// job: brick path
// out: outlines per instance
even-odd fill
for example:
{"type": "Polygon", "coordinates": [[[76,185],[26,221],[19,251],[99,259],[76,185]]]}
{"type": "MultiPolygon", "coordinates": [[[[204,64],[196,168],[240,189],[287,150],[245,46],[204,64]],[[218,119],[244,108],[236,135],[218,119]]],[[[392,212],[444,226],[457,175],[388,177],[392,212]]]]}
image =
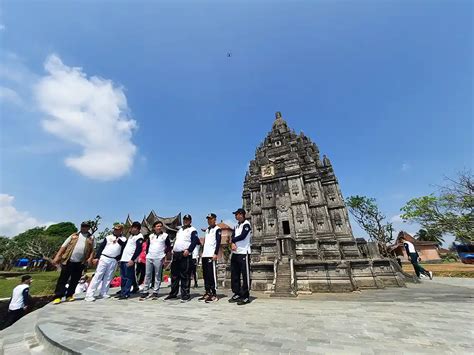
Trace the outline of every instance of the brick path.
{"type": "Polygon", "coordinates": [[[77,302],[55,306],[49,305],[27,316],[12,327],[0,333],[0,349],[4,348],[5,354],[56,353],[67,350],[85,354],[140,353],[283,353],[287,354],[320,353],[337,354],[438,353],[448,353],[457,354],[474,352],[474,324],[472,313],[474,302],[474,279],[458,279],[438,278],[418,285],[410,285],[406,288],[393,288],[382,290],[370,290],[348,294],[319,294],[291,299],[276,299],[260,293],[250,305],[241,307],[227,302],[227,297],[214,304],[203,304],[194,299],[188,303],[153,301],[149,300],[142,302],[135,298],[126,301],[110,300],[99,300],[93,303],[77,302]]]}

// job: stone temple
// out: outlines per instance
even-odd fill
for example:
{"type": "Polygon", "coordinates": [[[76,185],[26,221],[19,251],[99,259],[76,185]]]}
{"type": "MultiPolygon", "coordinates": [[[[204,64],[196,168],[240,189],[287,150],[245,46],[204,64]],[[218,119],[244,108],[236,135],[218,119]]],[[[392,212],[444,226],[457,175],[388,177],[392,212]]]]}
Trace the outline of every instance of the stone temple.
{"type": "Polygon", "coordinates": [[[343,197],[330,160],[325,156],[321,159],[317,145],[302,133],[298,134],[291,130],[278,111],[271,130],[257,149],[245,178],[243,193],[243,206],[248,212],[253,228],[252,255],[252,289],[273,292],[275,296],[293,295],[312,292],[347,292],[367,288],[382,288],[386,286],[405,286],[404,279],[392,260],[384,259],[377,255],[372,258],[361,252],[353,235],[343,197]]]}

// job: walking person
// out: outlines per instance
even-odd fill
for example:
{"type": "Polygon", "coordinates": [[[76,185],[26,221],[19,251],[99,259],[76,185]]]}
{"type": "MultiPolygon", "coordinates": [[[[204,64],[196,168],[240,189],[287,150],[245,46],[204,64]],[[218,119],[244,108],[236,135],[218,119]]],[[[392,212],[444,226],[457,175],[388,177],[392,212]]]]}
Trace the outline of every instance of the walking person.
{"type": "Polygon", "coordinates": [[[173,248],[173,255],[171,265],[171,290],[168,296],[163,300],[168,300],[177,299],[177,294],[181,285],[181,303],[188,302],[190,299],[190,275],[192,259],[192,253],[197,245],[200,244],[197,231],[191,224],[193,218],[187,213],[183,218],[183,226],[178,230],[173,248]]]}
{"type": "Polygon", "coordinates": [[[8,316],[7,327],[13,324],[25,315],[27,308],[31,305],[32,301],[31,297],[29,293],[29,288],[32,282],[32,277],[29,275],[23,275],[21,279],[21,283],[14,288],[12,294],[8,309],[8,316]]]}
{"type": "Polygon", "coordinates": [[[119,259],[126,244],[127,240],[123,235],[123,225],[119,223],[114,223],[112,234],[106,236],[99,246],[94,260],[93,261],[97,266],[96,271],[86,292],[85,301],[90,302],[95,301],[95,294],[98,288],[99,290],[99,295],[104,299],[110,298],[108,291],[110,287],[110,283],[113,277],[119,259]]]}
{"type": "Polygon", "coordinates": [[[250,264],[251,244],[252,234],[250,222],[246,218],[246,213],[244,209],[240,208],[234,212],[235,217],[238,223],[232,236],[232,243],[231,247],[232,251],[231,262],[231,287],[234,294],[228,301],[232,303],[236,302],[239,305],[245,305],[250,303],[250,294],[249,294],[251,285],[250,270],[250,264]]]}
{"type": "Polygon", "coordinates": [[[65,240],[53,260],[55,265],[61,264],[61,271],[56,285],[55,292],[56,297],[53,301],[53,305],[61,303],[63,297],[66,296],[66,301],[70,302],[75,300],[74,295],[76,287],[82,275],[86,263],[91,264],[94,254],[95,242],[93,237],[90,233],[90,222],[83,222],[79,231],[74,233],[65,240]]]}
{"type": "Polygon", "coordinates": [[[404,246],[408,257],[409,257],[410,261],[412,264],[415,271],[417,277],[420,278],[422,274],[428,277],[429,277],[431,281],[433,278],[433,273],[430,271],[425,270],[418,262],[419,260],[419,255],[415,248],[414,244],[407,240],[406,240],[405,236],[401,235],[400,235],[398,239],[404,246]]]}
{"type": "Polygon", "coordinates": [[[163,223],[160,221],[156,221],[153,225],[153,232],[149,237],[146,253],[146,267],[145,278],[142,292],[141,293],[140,300],[144,300],[149,297],[152,299],[157,299],[159,290],[161,285],[164,261],[167,252],[169,252],[171,248],[171,242],[168,234],[163,231],[163,223]],[[153,292],[150,296],[149,291],[152,287],[153,292]]]}
{"type": "Polygon", "coordinates": [[[122,300],[130,297],[132,285],[136,282],[135,268],[135,264],[140,253],[143,241],[143,237],[140,232],[141,228],[141,223],[136,221],[132,223],[130,230],[130,234],[125,245],[120,261],[121,287],[120,294],[118,298],[122,300]]]}
{"type": "Polygon", "coordinates": [[[218,301],[216,290],[217,284],[217,262],[221,241],[221,231],[220,227],[216,225],[216,216],[213,212],[207,215],[208,227],[205,232],[204,244],[202,256],[202,267],[205,289],[205,293],[199,300],[209,303],[218,301]]]}

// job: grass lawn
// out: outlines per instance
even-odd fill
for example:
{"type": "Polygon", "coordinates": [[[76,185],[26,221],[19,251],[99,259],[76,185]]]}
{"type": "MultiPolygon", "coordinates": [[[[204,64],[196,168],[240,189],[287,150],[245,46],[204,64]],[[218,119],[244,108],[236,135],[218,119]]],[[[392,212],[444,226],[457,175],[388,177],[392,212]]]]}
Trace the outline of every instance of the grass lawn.
{"type": "MultiPolygon", "coordinates": [[[[42,296],[49,295],[53,294],[57,279],[60,273],[56,271],[49,271],[47,272],[32,272],[27,274],[32,275],[33,281],[30,290],[30,294],[34,296],[42,296]]],[[[4,298],[11,297],[12,292],[13,288],[19,284],[21,280],[21,275],[13,277],[0,278],[0,298],[4,298]]]]}
{"type": "MultiPolygon", "coordinates": [[[[454,263],[447,263],[431,264],[421,263],[422,267],[433,272],[434,276],[445,277],[463,277],[474,278],[474,264],[464,264],[460,262],[456,262],[454,263]]],[[[408,263],[403,263],[403,270],[410,273],[414,273],[413,266],[408,263]]]]}

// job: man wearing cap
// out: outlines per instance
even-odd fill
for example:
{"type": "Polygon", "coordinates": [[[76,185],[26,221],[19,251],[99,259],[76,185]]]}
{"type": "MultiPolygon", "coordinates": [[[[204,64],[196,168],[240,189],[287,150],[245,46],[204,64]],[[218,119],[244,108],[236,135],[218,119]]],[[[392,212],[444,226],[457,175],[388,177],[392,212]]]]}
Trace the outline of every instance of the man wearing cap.
{"type": "Polygon", "coordinates": [[[244,305],[250,303],[249,292],[251,284],[250,273],[250,264],[251,242],[252,234],[250,222],[245,217],[246,213],[244,209],[240,208],[237,211],[233,212],[238,223],[235,228],[232,237],[231,275],[231,287],[234,294],[228,301],[232,303],[237,302],[238,305],[244,305]]]}
{"type": "Polygon", "coordinates": [[[207,303],[215,302],[218,300],[216,292],[217,278],[217,274],[216,265],[218,257],[218,254],[221,242],[221,231],[220,227],[216,225],[216,216],[213,212],[207,215],[208,227],[205,232],[204,244],[202,256],[202,267],[205,286],[205,294],[198,300],[204,301],[207,303]]]}
{"type": "Polygon", "coordinates": [[[93,263],[97,265],[97,269],[87,290],[85,300],[89,302],[95,301],[94,295],[100,285],[101,285],[99,294],[103,298],[109,298],[108,292],[113,275],[127,240],[123,235],[123,225],[119,223],[115,223],[113,227],[113,233],[105,237],[101,244],[99,246],[93,263]]]}
{"type": "Polygon", "coordinates": [[[79,231],[74,233],[65,240],[53,260],[54,264],[61,264],[61,272],[56,285],[55,294],[56,298],[53,300],[53,304],[60,304],[63,296],[66,296],[66,300],[70,302],[75,300],[73,296],[77,285],[82,275],[86,263],[91,264],[94,253],[95,243],[93,236],[90,233],[90,222],[83,222],[79,231]],[[68,286],[66,290],[66,283],[68,286]]]}
{"type": "Polygon", "coordinates": [[[136,221],[132,223],[130,230],[130,234],[125,245],[120,261],[121,287],[121,291],[118,299],[127,299],[130,297],[131,289],[135,279],[135,263],[141,251],[143,240],[143,236],[140,232],[141,228],[141,223],[136,221]]]}
{"type": "Polygon", "coordinates": [[[191,224],[192,220],[191,215],[187,214],[183,218],[183,226],[178,230],[173,248],[173,256],[171,266],[171,290],[168,296],[164,300],[178,299],[176,298],[181,284],[181,302],[186,302],[190,300],[190,275],[192,259],[192,254],[195,248],[200,243],[197,231],[191,224]]]}

